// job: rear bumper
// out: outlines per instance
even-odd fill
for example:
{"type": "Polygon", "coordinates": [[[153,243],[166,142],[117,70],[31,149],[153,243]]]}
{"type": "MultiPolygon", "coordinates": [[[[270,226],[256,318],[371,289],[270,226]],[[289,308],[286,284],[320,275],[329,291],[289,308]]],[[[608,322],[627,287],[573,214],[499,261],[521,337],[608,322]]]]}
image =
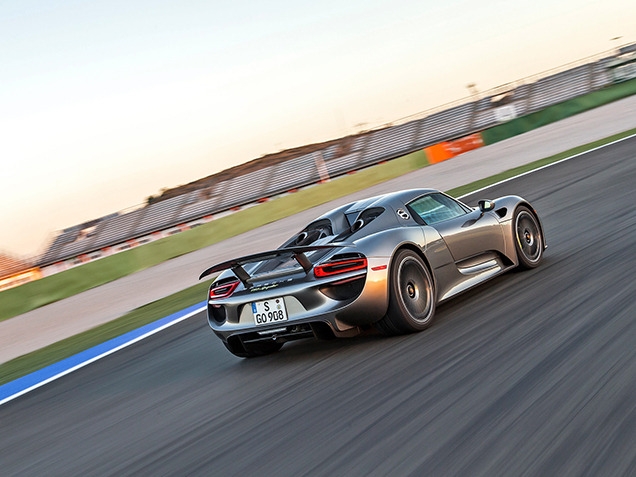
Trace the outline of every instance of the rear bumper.
{"type": "MultiPolygon", "coordinates": [[[[210,302],[208,306],[208,323],[218,337],[227,342],[232,336],[240,336],[245,339],[270,340],[274,338],[287,341],[315,336],[320,338],[325,327],[336,337],[352,336],[359,333],[360,327],[372,324],[384,316],[388,305],[387,272],[386,267],[373,271],[374,262],[372,258],[366,273],[354,273],[333,280],[286,286],[231,298],[226,300],[210,302]],[[283,298],[288,316],[288,321],[256,326],[250,302],[279,297],[283,298]],[[340,287],[351,287],[350,296],[334,293],[324,289],[331,287],[338,291],[340,287]],[[222,314],[217,312],[220,306],[224,306],[222,314]],[[355,290],[359,279],[362,287],[355,290]]],[[[380,259],[382,263],[386,263],[386,259],[380,259]]]]}

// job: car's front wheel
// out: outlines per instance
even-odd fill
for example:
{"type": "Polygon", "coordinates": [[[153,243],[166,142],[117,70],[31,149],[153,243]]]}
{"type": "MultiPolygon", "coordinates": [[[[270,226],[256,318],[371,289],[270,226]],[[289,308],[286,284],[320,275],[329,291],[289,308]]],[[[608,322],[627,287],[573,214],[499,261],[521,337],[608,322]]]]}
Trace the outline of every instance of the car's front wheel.
{"type": "Polygon", "coordinates": [[[520,268],[525,269],[529,269],[537,267],[542,261],[544,248],[543,237],[536,217],[526,206],[519,206],[515,212],[514,221],[515,244],[520,268]]]}
{"type": "Polygon", "coordinates": [[[377,327],[387,335],[392,335],[416,332],[423,330],[431,325],[435,311],[435,298],[434,283],[430,271],[420,256],[408,249],[399,250],[393,260],[389,281],[389,301],[387,313],[383,319],[378,322],[377,327]]]}

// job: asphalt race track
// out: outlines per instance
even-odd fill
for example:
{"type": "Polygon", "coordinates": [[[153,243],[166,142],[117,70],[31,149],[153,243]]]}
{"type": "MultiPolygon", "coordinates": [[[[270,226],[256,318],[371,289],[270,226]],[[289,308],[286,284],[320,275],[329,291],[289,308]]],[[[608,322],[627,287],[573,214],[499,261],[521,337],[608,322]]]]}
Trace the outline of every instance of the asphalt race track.
{"type": "Polygon", "coordinates": [[[230,355],[208,329],[203,316],[196,317],[0,407],[0,471],[1,475],[444,475],[636,475],[636,225],[636,138],[631,139],[506,183],[479,194],[480,199],[515,193],[531,200],[542,217],[549,245],[543,266],[531,272],[511,272],[438,308],[435,326],[420,334],[391,338],[372,335],[348,340],[288,343],[278,355],[243,361],[230,355]]]}

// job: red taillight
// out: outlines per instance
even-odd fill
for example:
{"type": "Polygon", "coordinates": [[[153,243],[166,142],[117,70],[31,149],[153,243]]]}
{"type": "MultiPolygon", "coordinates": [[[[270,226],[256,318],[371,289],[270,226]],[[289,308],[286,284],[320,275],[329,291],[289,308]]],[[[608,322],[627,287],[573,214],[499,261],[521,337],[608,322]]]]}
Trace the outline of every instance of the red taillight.
{"type": "Polygon", "coordinates": [[[363,257],[362,258],[344,259],[325,263],[314,267],[314,276],[320,278],[359,270],[363,270],[367,268],[367,259],[363,257]]]}
{"type": "Polygon", "coordinates": [[[236,281],[227,282],[217,285],[219,286],[214,286],[210,290],[209,295],[210,299],[216,299],[225,298],[229,296],[234,292],[238,285],[239,285],[240,281],[236,280],[236,281]]]}

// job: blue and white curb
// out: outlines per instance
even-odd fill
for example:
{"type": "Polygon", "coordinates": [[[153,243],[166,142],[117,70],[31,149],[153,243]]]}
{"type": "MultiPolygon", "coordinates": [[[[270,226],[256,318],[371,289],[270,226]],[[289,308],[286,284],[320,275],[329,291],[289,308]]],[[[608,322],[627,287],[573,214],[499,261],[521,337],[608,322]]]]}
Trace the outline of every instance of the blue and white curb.
{"type": "Polygon", "coordinates": [[[107,356],[191,317],[205,310],[205,302],[202,302],[112,339],[27,375],[0,386],[0,405],[1,405],[46,384],[107,356]]]}

